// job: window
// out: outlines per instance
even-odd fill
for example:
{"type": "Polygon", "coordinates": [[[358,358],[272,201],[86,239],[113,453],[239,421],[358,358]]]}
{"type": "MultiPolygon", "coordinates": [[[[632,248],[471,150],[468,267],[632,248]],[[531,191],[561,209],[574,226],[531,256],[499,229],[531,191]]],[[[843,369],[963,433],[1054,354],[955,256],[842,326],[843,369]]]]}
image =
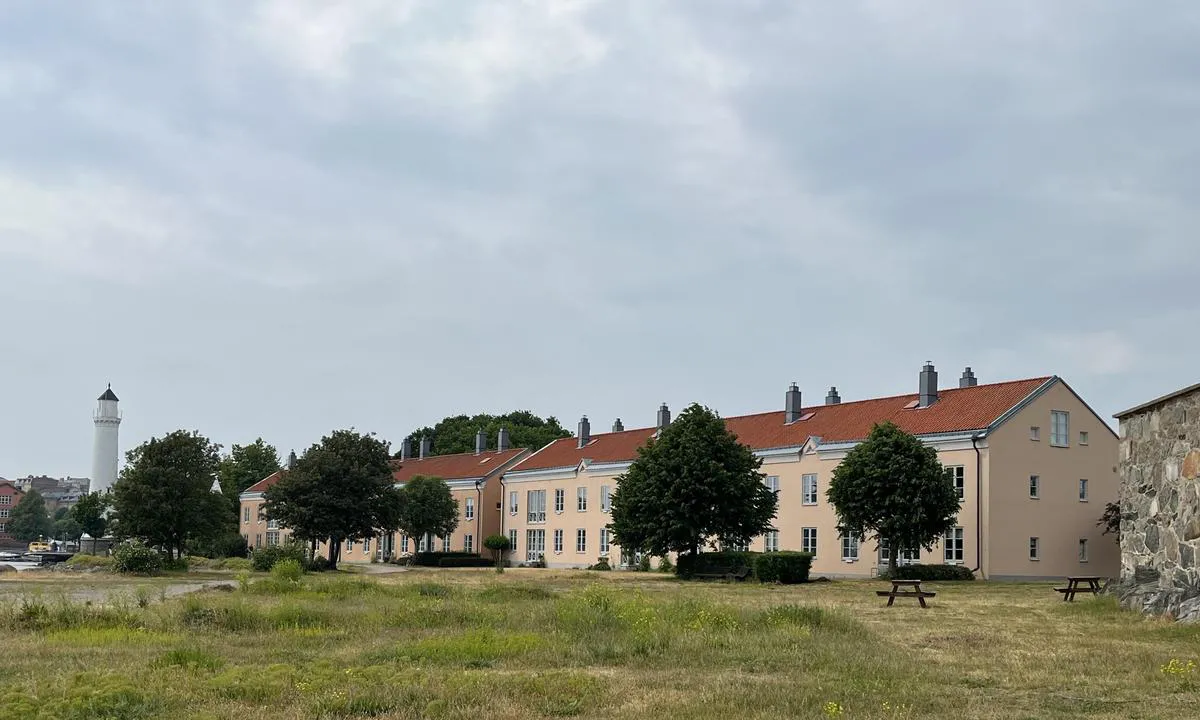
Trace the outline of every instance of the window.
{"type": "Polygon", "coordinates": [[[898,553],[896,561],[897,565],[902,565],[920,564],[920,548],[911,548],[909,549],[897,551],[898,553]]]}
{"type": "Polygon", "coordinates": [[[842,551],[842,558],[843,562],[854,562],[858,560],[859,556],[859,548],[860,542],[858,536],[853,533],[842,535],[841,539],[842,551]]]}
{"type": "Polygon", "coordinates": [[[764,535],[764,552],[777,552],[779,549],[779,532],[776,530],[769,530],[764,535]]]}
{"type": "MultiPolygon", "coordinates": [[[[250,509],[248,506],[242,508],[242,519],[244,523],[250,523],[250,509]]],[[[1,498],[0,499],[1,500],[7,499],[7,497],[1,498]]],[[[1,505],[6,503],[0,502],[1,505]]]]}
{"type": "Polygon", "coordinates": [[[1085,446],[1089,444],[1089,433],[1086,431],[1079,431],[1079,444],[1085,446]]]}
{"type": "Polygon", "coordinates": [[[554,490],[554,512],[560,514],[564,512],[565,506],[565,489],[559,488],[554,490]]]}
{"type": "Polygon", "coordinates": [[[804,527],[802,530],[802,538],[801,551],[815,555],[817,554],[817,528],[811,527],[804,527]]]}
{"type": "Polygon", "coordinates": [[[611,511],[611,501],[610,486],[605,485],[600,488],[601,496],[601,512],[608,513],[611,511]]]}
{"type": "Polygon", "coordinates": [[[944,562],[947,564],[961,564],[964,560],[964,529],[961,527],[955,527],[946,532],[943,539],[944,553],[944,562]]]}
{"type": "Polygon", "coordinates": [[[267,523],[267,530],[278,530],[280,526],[278,520],[269,520],[267,523]]]}
{"type": "Polygon", "coordinates": [[[474,519],[475,515],[475,498],[467,498],[465,502],[465,514],[464,512],[465,519],[469,521],[474,519]]]}
{"type": "Polygon", "coordinates": [[[965,467],[961,466],[951,466],[947,468],[949,471],[959,500],[965,499],[965,467]]]}
{"type": "Polygon", "coordinates": [[[1088,502],[1088,479],[1079,479],[1079,502],[1088,502]]]}
{"type": "Polygon", "coordinates": [[[545,546],[545,529],[532,529],[526,531],[527,544],[526,545],[526,561],[531,563],[540,561],[544,556],[545,546]]]}
{"type": "Polygon", "coordinates": [[[586,529],[581,528],[577,530],[576,553],[586,553],[587,542],[586,539],[586,529]]]}
{"type": "Polygon", "coordinates": [[[0,522],[0,533],[5,532],[6,528],[6,523],[0,522]]]}
{"type": "MultiPolygon", "coordinates": [[[[354,541],[351,539],[347,539],[345,542],[345,552],[349,553],[353,551],[354,547],[354,541]]],[[[268,532],[268,541],[270,534],[268,532]]]]}
{"type": "Polygon", "coordinates": [[[817,505],[817,474],[806,474],[802,476],[803,490],[802,505],[817,505]]]}
{"type": "Polygon", "coordinates": [[[1038,499],[1040,496],[1040,477],[1036,475],[1031,475],[1029,479],[1029,497],[1032,499],[1038,499]]]}
{"type": "Polygon", "coordinates": [[[418,544],[417,550],[422,553],[432,551],[432,535],[428,534],[428,533],[420,537],[418,544]]]}
{"type": "Polygon", "coordinates": [[[556,553],[563,553],[564,531],[561,529],[555,529],[553,532],[553,551],[556,553]]]}
{"type": "Polygon", "coordinates": [[[746,552],[749,550],[748,543],[740,542],[728,542],[730,543],[725,543],[722,549],[727,552],[746,552]]]}
{"type": "Polygon", "coordinates": [[[773,492],[778,493],[780,488],[778,476],[767,476],[764,481],[767,488],[773,492]]]}
{"type": "Polygon", "coordinates": [[[527,521],[530,523],[544,523],[546,519],[546,490],[531,490],[527,492],[527,521]]]}
{"type": "Polygon", "coordinates": [[[401,553],[405,554],[409,553],[409,537],[406,535],[401,535],[401,553]]]}
{"type": "Polygon", "coordinates": [[[1084,563],[1088,562],[1088,541],[1085,539],[1079,539],[1078,544],[1078,558],[1080,563],[1084,563]]]}
{"type": "Polygon", "coordinates": [[[588,508],[587,491],[587,487],[577,487],[577,512],[586,512],[588,508]]]}
{"type": "Polygon", "coordinates": [[[451,536],[446,536],[442,538],[442,552],[451,552],[451,536]]]}
{"type": "Polygon", "coordinates": [[[511,491],[509,495],[509,509],[510,515],[517,515],[518,511],[518,491],[511,491]]]}
{"type": "Polygon", "coordinates": [[[610,545],[610,533],[609,528],[605,527],[600,529],[600,555],[605,556],[609,555],[610,545]]]}
{"type": "Polygon", "coordinates": [[[261,532],[255,535],[255,547],[263,547],[262,536],[261,532]]]}
{"type": "Polygon", "coordinates": [[[0,518],[6,518],[10,517],[10,509],[6,507],[4,508],[0,508],[0,518]]]}
{"type": "Polygon", "coordinates": [[[1069,413],[1062,411],[1052,411],[1051,416],[1052,423],[1050,445],[1057,447],[1067,447],[1069,443],[1069,413]]]}
{"type": "Polygon", "coordinates": [[[0,497],[0,505],[10,505],[12,500],[12,495],[4,495],[0,497]]]}
{"type": "Polygon", "coordinates": [[[510,547],[509,550],[515,554],[517,547],[517,538],[518,534],[516,529],[510,529],[508,534],[509,534],[510,547]]]}
{"type": "Polygon", "coordinates": [[[473,553],[474,551],[473,534],[466,534],[464,537],[464,552],[473,553]]]}
{"type": "Polygon", "coordinates": [[[256,512],[257,518],[257,523],[262,523],[266,518],[264,507],[263,505],[259,505],[256,512]]]}
{"type": "Polygon", "coordinates": [[[371,538],[366,538],[363,542],[363,551],[364,555],[369,555],[371,546],[371,538]]]}
{"type": "Polygon", "coordinates": [[[279,544],[280,535],[278,531],[268,531],[266,534],[266,544],[269,546],[275,546],[279,544]]]}
{"type": "Polygon", "coordinates": [[[1030,426],[1030,441],[1040,441],[1040,426],[1030,426]]]}
{"type": "Polygon", "coordinates": [[[1031,561],[1035,561],[1039,560],[1039,537],[1030,537],[1029,542],[1029,558],[1031,561]]]}

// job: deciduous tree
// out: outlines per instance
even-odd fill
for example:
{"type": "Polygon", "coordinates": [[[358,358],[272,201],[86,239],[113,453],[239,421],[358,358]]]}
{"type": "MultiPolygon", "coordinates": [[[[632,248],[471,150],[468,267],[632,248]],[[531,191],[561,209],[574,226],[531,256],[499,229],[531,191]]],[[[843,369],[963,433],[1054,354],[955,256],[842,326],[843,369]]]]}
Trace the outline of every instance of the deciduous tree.
{"type": "Polygon", "coordinates": [[[92,552],[95,553],[97,540],[105,535],[108,525],[106,514],[110,503],[110,496],[105,493],[94,492],[83,496],[71,509],[70,515],[79,525],[82,533],[89,535],[92,539],[92,552]]]}
{"type": "Polygon", "coordinates": [[[223,494],[214,492],[212,488],[219,464],[219,446],[198,433],[179,430],[160,438],[153,438],[127,453],[127,464],[112,489],[112,503],[116,519],[115,532],[125,538],[140,538],[150,545],[165,548],[170,560],[183,553],[188,541],[205,542],[218,535],[227,527],[230,513],[228,501],[223,494]]]}
{"type": "Polygon", "coordinates": [[[446,417],[434,426],[417,429],[409,436],[415,444],[423,436],[431,439],[431,454],[438,455],[473,452],[475,448],[476,434],[481,428],[485,433],[491,448],[495,449],[494,445],[499,430],[503,428],[509,431],[513,447],[540,449],[553,440],[571,436],[570,432],[563,428],[555,417],[551,416],[544,419],[528,411],[515,411],[503,415],[477,414],[473,416],[461,415],[446,417]]]}
{"type": "Polygon", "coordinates": [[[892,567],[900,550],[930,549],[956,521],[960,503],[950,471],[941,464],[935,450],[890,422],[875,425],[867,439],[853,448],[834,471],[826,495],[837,513],[839,530],[863,538],[871,536],[888,541],[892,567]]]}
{"type": "Polygon", "coordinates": [[[219,483],[232,508],[233,525],[236,529],[240,494],[252,485],[264,479],[282,468],[277,449],[259,437],[255,442],[248,445],[233,445],[229,454],[221,459],[218,473],[219,483]]]}
{"type": "Polygon", "coordinates": [[[49,537],[53,532],[53,524],[47,511],[43,497],[37,490],[30,488],[12,510],[7,525],[7,530],[12,537],[19,541],[26,542],[36,540],[41,537],[49,537]]]}
{"type": "Polygon", "coordinates": [[[329,542],[329,560],[331,568],[336,568],[342,541],[357,540],[397,529],[399,492],[394,488],[388,444],[370,434],[360,434],[352,430],[338,430],[325,437],[306,451],[284,477],[265,492],[265,514],[293,531],[293,536],[302,541],[325,540],[329,542]]]}
{"type": "Polygon", "coordinates": [[[419,538],[429,535],[436,537],[449,537],[457,527],[459,520],[458,505],[455,501],[448,485],[443,479],[418,475],[407,481],[399,492],[398,517],[398,530],[419,542],[419,538]]]}
{"type": "Polygon", "coordinates": [[[760,460],[728,430],[719,415],[696,403],[684,410],[676,420],[638,450],[638,457],[619,479],[611,500],[613,541],[626,551],[637,551],[662,556],[670,552],[697,554],[710,538],[731,544],[744,544],[770,529],[777,507],[777,496],[764,485],[760,460]]]}

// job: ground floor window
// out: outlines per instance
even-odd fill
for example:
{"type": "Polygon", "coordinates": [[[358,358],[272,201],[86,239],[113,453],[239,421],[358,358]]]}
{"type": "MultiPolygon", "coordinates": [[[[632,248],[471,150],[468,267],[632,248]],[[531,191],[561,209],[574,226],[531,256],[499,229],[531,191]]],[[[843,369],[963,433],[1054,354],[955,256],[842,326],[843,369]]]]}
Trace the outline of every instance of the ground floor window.
{"type": "Polygon", "coordinates": [[[473,534],[466,534],[464,537],[464,552],[470,553],[474,551],[473,542],[473,534]]]}
{"type": "Polygon", "coordinates": [[[564,531],[561,529],[555,529],[553,532],[553,551],[556,553],[563,553],[564,537],[564,531]]]}
{"type": "Polygon", "coordinates": [[[538,562],[544,556],[545,548],[545,529],[539,529],[535,530],[531,529],[526,531],[526,562],[538,562]]]}
{"type": "Polygon", "coordinates": [[[1088,562],[1088,541],[1085,539],[1079,539],[1078,544],[1078,559],[1080,563],[1084,563],[1088,562]]]}
{"type": "Polygon", "coordinates": [[[605,556],[609,554],[610,548],[610,530],[606,527],[600,529],[600,554],[605,556]]]}
{"type": "Polygon", "coordinates": [[[517,548],[517,543],[518,531],[512,528],[509,532],[510,549],[509,547],[510,552],[516,553],[517,548]]]}
{"type": "Polygon", "coordinates": [[[266,542],[268,546],[275,546],[279,544],[279,531],[268,531],[266,534],[266,542]]]}
{"type": "Polygon", "coordinates": [[[1029,537],[1029,559],[1032,561],[1036,561],[1040,559],[1040,542],[1038,537],[1029,537]]]}
{"type": "Polygon", "coordinates": [[[944,552],[944,562],[948,564],[961,564],[964,560],[964,529],[960,527],[956,527],[951,529],[945,533],[943,540],[944,552]]]}
{"type": "Polygon", "coordinates": [[[451,536],[446,536],[442,538],[442,552],[451,552],[451,536]]]}
{"type": "Polygon", "coordinates": [[[853,562],[859,560],[859,539],[857,535],[851,533],[842,536],[841,540],[842,544],[842,560],[845,562],[853,562]]]}
{"type": "Polygon", "coordinates": [[[809,553],[815,556],[817,553],[817,528],[813,527],[804,527],[802,530],[802,539],[801,548],[802,552],[809,553]]]}
{"type": "Polygon", "coordinates": [[[577,529],[576,553],[586,553],[587,549],[587,541],[586,537],[587,533],[586,529],[577,529]]]}
{"type": "Polygon", "coordinates": [[[777,552],[779,549],[779,532],[776,530],[769,530],[764,535],[764,552],[777,552]]]}
{"type": "Polygon", "coordinates": [[[401,535],[401,551],[404,555],[409,553],[409,537],[406,535],[401,535]]]}

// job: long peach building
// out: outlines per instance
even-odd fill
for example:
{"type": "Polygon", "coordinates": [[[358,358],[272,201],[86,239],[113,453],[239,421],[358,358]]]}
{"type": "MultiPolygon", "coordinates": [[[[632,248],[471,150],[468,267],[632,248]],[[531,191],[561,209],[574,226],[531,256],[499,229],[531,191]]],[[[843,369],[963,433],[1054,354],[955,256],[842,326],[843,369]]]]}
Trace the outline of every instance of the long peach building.
{"type": "MultiPolygon", "coordinates": [[[[895,551],[898,562],[962,564],[991,579],[1059,578],[1068,575],[1115,575],[1119,566],[1119,546],[1097,524],[1106,504],[1118,496],[1117,438],[1109,426],[1058,376],[980,385],[968,367],[955,388],[939,388],[937,371],[928,363],[919,373],[916,393],[844,403],[832,387],[821,404],[803,404],[801,391],[794,383],[785,393],[782,410],[725,418],[726,426],[761,459],[764,482],[779,494],[775,528],[751,544],[752,551],[799,550],[814,553],[813,575],[866,577],[878,573],[895,551]],[[867,437],[874,425],[889,420],[935,449],[942,463],[950,469],[963,504],[956,522],[931,550],[890,548],[884,539],[842,536],[825,493],[833,472],[849,450],[867,437]]],[[[640,558],[620,550],[610,535],[610,499],[620,476],[637,457],[637,449],[670,423],[670,411],[664,404],[653,427],[625,430],[618,419],[609,433],[593,433],[588,418],[581,419],[576,436],[557,440],[536,451],[510,450],[493,461],[487,474],[470,465],[486,453],[424,458],[396,469],[397,483],[416,473],[447,478],[460,504],[460,517],[467,518],[467,499],[476,494],[471,520],[450,538],[424,541],[441,549],[478,551],[481,538],[498,531],[510,536],[513,562],[543,562],[550,567],[584,567],[605,556],[614,567],[632,567],[640,558]]],[[[243,495],[243,531],[251,545],[260,544],[252,519],[263,488],[256,486],[243,495]]],[[[371,546],[378,555],[414,552],[419,543],[402,538],[380,538],[371,546]]],[[[371,554],[351,548],[342,555],[346,560],[367,560],[371,554]]]]}

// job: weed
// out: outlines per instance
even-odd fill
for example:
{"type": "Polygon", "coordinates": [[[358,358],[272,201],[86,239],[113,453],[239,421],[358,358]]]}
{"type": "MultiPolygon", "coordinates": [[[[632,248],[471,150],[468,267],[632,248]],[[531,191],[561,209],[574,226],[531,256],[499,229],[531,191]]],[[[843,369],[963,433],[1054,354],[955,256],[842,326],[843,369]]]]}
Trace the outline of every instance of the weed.
{"type": "Polygon", "coordinates": [[[153,667],[179,667],[191,671],[214,671],[219,669],[225,664],[222,659],[208,652],[194,648],[180,648],[168,652],[153,663],[153,667]]]}

